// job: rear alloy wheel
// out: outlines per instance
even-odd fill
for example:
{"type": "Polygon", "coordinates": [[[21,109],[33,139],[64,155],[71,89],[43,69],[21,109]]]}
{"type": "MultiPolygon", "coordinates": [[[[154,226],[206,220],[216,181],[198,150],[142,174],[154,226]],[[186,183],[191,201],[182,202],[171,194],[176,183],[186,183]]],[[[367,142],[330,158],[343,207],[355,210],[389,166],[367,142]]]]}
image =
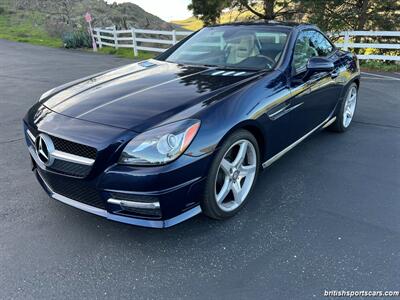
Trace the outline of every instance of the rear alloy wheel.
{"type": "Polygon", "coordinates": [[[357,103],[358,95],[358,87],[356,83],[352,83],[349,87],[346,94],[345,98],[342,102],[340,110],[337,115],[335,121],[332,125],[328,127],[329,130],[339,132],[343,132],[347,130],[351,124],[355,113],[357,103]]]}
{"type": "Polygon", "coordinates": [[[229,137],[222,146],[213,163],[208,176],[206,187],[206,194],[202,204],[203,211],[209,216],[216,219],[222,219],[227,218],[233,215],[241,208],[248,196],[257,178],[259,162],[259,152],[257,142],[253,135],[249,131],[241,130],[229,137]]]}

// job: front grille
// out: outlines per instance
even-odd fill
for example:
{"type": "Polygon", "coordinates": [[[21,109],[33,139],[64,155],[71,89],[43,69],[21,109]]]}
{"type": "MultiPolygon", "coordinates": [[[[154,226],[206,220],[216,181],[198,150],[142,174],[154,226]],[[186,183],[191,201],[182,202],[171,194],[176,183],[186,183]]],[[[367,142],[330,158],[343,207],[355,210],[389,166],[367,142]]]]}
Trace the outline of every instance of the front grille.
{"type": "Polygon", "coordinates": [[[79,179],[70,178],[48,172],[43,171],[37,168],[37,170],[42,178],[49,187],[56,193],[73,200],[92,206],[103,209],[105,209],[105,203],[102,199],[99,192],[95,188],[88,185],[88,183],[79,179]]]}
{"type": "Polygon", "coordinates": [[[77,177],[86,177],[89,173],[91,169],[91,166],[79,164],[74,163],[66,161],[56,159],[52,165],[49,168],[61,174],[69,175],[77,177]]]}
{"type": "MultiPolygon", "coordinates": [[[[50,136],[56,150],[67,153],[91,159],[95,159],[97,152],[95,148],[66,140],[54,136],[50,136]]],[[[60,174],[72,176],[82,178],[88,176],[92,168],[92,165],[86,165],[78,163],[71,162],[64,160],[59,159],[55,159],[52,165],[47,168],[50,170],[56,172],[60,174]]],[[[28,139],[32,146],[36,148],[35,143],[29,135],[28,130],[27,133],[28,139]]]]}
{"type": "Polygon", "coordinates": [[[62,139],[54,136],[50,136],[54,144],[56,150],[62,151],[68,153],[92,159],[96,159],[96,149],[92,147],[62,139]]]}

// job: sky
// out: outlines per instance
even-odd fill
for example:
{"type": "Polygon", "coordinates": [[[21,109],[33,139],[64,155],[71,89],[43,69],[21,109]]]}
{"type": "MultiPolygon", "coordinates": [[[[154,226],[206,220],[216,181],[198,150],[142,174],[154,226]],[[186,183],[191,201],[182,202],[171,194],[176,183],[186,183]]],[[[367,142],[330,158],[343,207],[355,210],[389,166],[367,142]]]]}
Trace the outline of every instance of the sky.
{"type": "Polygon", "coordinates": [[[187,7],[191,1],[189,0],[107,0],[107,2],[111,3],[115,2],[119,3],[128,2],[134,3],[138,5],[146,11],[152,14],[157,16],[166,21],[178,20],[182,20],[187,18],[191,16],[191,12],[187,8],[187,7]]]}

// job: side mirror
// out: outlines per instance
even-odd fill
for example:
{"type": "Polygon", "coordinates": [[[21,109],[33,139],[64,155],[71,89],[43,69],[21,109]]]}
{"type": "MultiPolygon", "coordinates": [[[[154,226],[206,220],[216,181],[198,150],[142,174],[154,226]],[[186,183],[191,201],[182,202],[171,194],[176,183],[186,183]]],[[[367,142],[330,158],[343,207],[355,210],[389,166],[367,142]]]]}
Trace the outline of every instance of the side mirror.
{"type": "Polygon", "coordinates": [[[310,57],[307,63],[307,70],[302,79],[304,81],[309,79],[313,74],[321,72],[331,72],[335,69],[335,65],[328,59],[324,57],[320,57],[314,56],[315,57],[310,57]]]}
{"type": "Polygon", "coordinates": [[[334,63],[328,59],[324,57],[312,57],[308,60],[307,67],[307,76],[311,76],[313,74],[317,72],[330,72],[334,70],[334,63]]]}

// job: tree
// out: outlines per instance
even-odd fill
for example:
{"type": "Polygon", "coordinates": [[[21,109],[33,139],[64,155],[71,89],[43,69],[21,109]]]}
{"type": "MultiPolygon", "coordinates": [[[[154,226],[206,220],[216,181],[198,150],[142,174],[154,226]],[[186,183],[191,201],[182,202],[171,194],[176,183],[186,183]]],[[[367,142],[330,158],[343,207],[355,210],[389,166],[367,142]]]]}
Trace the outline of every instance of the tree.
{"type": "Polygon", "coordinates": [[[235,9],[240,12],[247,11],[252,13],[257,18],[267,20],[272,20],[277,19],[284,20],[292,18],[295,13],[296,15],[299,11],[298,7],[299,7],[301,1],[297,0],[264,0],[260,1],[254,0],[235,0],[231,1],[223,0],[192,0],[192,3],[187,7],[193,11],[193,15],[199,18],[207,25],[217,23],[224,9],[235,9]]]}
{"type": "Polygon", "coordinates": [[[229,1],[221,0],[193,0],[191,4],[189,4],[188,9],[193,11],[193,15],[199,18],[207,25],[213,24],[217,23],[217,22],[220,17],[222,10],[229,7],[229,1]]]}
{"type": "Polygon", "coordinates": [[[400,2],[397,0],[317,0],[302,0],[304,8],[309,22],[317,24],[322,29],[328,31],[351,30],[395,30],[399,28],[400,20],[400,2]]]}
{"type": "Polygon", "coordinates": [[[192,0],[189,9],[207,25],[217,23],[224,9],[234,9],[240,12],[248,12],[255,18],[269,20],[290,20],[317,24],[322,29],[328,31],[337,31],[349,29],[354,30],[398,30],[400,25],[400,0],[234,0],[230,1],[222,0],[192,0]]]}

